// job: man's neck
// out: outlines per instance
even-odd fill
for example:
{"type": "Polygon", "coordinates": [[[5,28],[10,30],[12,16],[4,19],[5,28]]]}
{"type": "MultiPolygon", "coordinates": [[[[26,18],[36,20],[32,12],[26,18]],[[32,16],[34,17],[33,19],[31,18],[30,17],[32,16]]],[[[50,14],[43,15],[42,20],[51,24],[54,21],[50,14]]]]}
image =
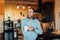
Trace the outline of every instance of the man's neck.
{"type": "Polygon", "coordinates": [[[28,19],[32,20],[34,18],[32,17],[28,19]]]}
{"type": "Polygon", "coordinates": [[[34,18],[32,17],[27,17],[31,20],[34,18]]]}

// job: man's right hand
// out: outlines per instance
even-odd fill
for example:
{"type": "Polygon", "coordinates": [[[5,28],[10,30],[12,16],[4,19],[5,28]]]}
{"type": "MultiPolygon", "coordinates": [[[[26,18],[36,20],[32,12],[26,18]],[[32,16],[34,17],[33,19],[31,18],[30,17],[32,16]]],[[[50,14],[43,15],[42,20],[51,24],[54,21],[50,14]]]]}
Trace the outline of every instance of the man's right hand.
{"type": "Polygon", "coordinates": [[[26,29],[29,31],[33,31],[35,29],[31,26],[30,26],[26,29]]]}

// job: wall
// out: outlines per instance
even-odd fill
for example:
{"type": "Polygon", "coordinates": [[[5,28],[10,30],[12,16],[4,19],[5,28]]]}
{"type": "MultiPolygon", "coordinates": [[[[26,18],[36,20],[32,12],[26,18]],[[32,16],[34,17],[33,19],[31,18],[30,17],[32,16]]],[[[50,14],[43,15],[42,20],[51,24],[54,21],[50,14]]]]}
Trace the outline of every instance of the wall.
{"type": "Polygon", "coordinates": [[[0,15],[0,33],[3,33],[3,15],[0,15]]]}
{"type": "Polygon", "coordinates": [[[0,0],[0,15],[3,15],[4,14],[3,10],[4,12],[4,0],[0,0]]]}
{"type": "Polygon", "coordinates": [[[60,0],[55,0],[55,19],[56,29],[60,29],[60,14],[59,16],[60,10],[60,0]]]}
{"type": "Polygon", "coordinates": [[[42,0],[42,3],[47,2],[53,2],[55,0],[42,0]]]}
{"type": "Polygon", "coordinates": [[[0,33],[3,33],[3,22],[4,10],[4,0],[0,0],[0,33]]]}

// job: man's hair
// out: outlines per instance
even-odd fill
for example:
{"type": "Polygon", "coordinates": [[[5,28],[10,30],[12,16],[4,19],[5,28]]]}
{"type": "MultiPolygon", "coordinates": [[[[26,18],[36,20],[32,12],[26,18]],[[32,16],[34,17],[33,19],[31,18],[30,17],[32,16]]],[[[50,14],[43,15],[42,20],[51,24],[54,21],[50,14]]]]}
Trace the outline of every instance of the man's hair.
{"type": "Polygon", "coordinates": [[[33,8],[28,8],[30,9],[34,10],[32,11],[35,12],[35,9],[33,8]]]}

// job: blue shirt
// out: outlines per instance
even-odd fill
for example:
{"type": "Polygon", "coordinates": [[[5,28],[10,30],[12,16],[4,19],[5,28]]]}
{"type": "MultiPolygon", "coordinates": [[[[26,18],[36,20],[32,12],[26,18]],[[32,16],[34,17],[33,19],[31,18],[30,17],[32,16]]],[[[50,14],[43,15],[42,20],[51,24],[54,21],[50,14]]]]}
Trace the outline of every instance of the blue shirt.
{"type": "Polygon", "coordinates": [[[42,34],[42,29],[40,23],[37,19],[33,19],[31,20],[28,18],[26,18],[22,20],[21,23],[21,28],[24,36],[24,40],[35,40],[36,39],[38,34],[42,34]],[[27,26],[27,27],[31,26],[35,28],[37,30],[33,31],[26,31],[26,33],[24,28],[27,26]]]}

